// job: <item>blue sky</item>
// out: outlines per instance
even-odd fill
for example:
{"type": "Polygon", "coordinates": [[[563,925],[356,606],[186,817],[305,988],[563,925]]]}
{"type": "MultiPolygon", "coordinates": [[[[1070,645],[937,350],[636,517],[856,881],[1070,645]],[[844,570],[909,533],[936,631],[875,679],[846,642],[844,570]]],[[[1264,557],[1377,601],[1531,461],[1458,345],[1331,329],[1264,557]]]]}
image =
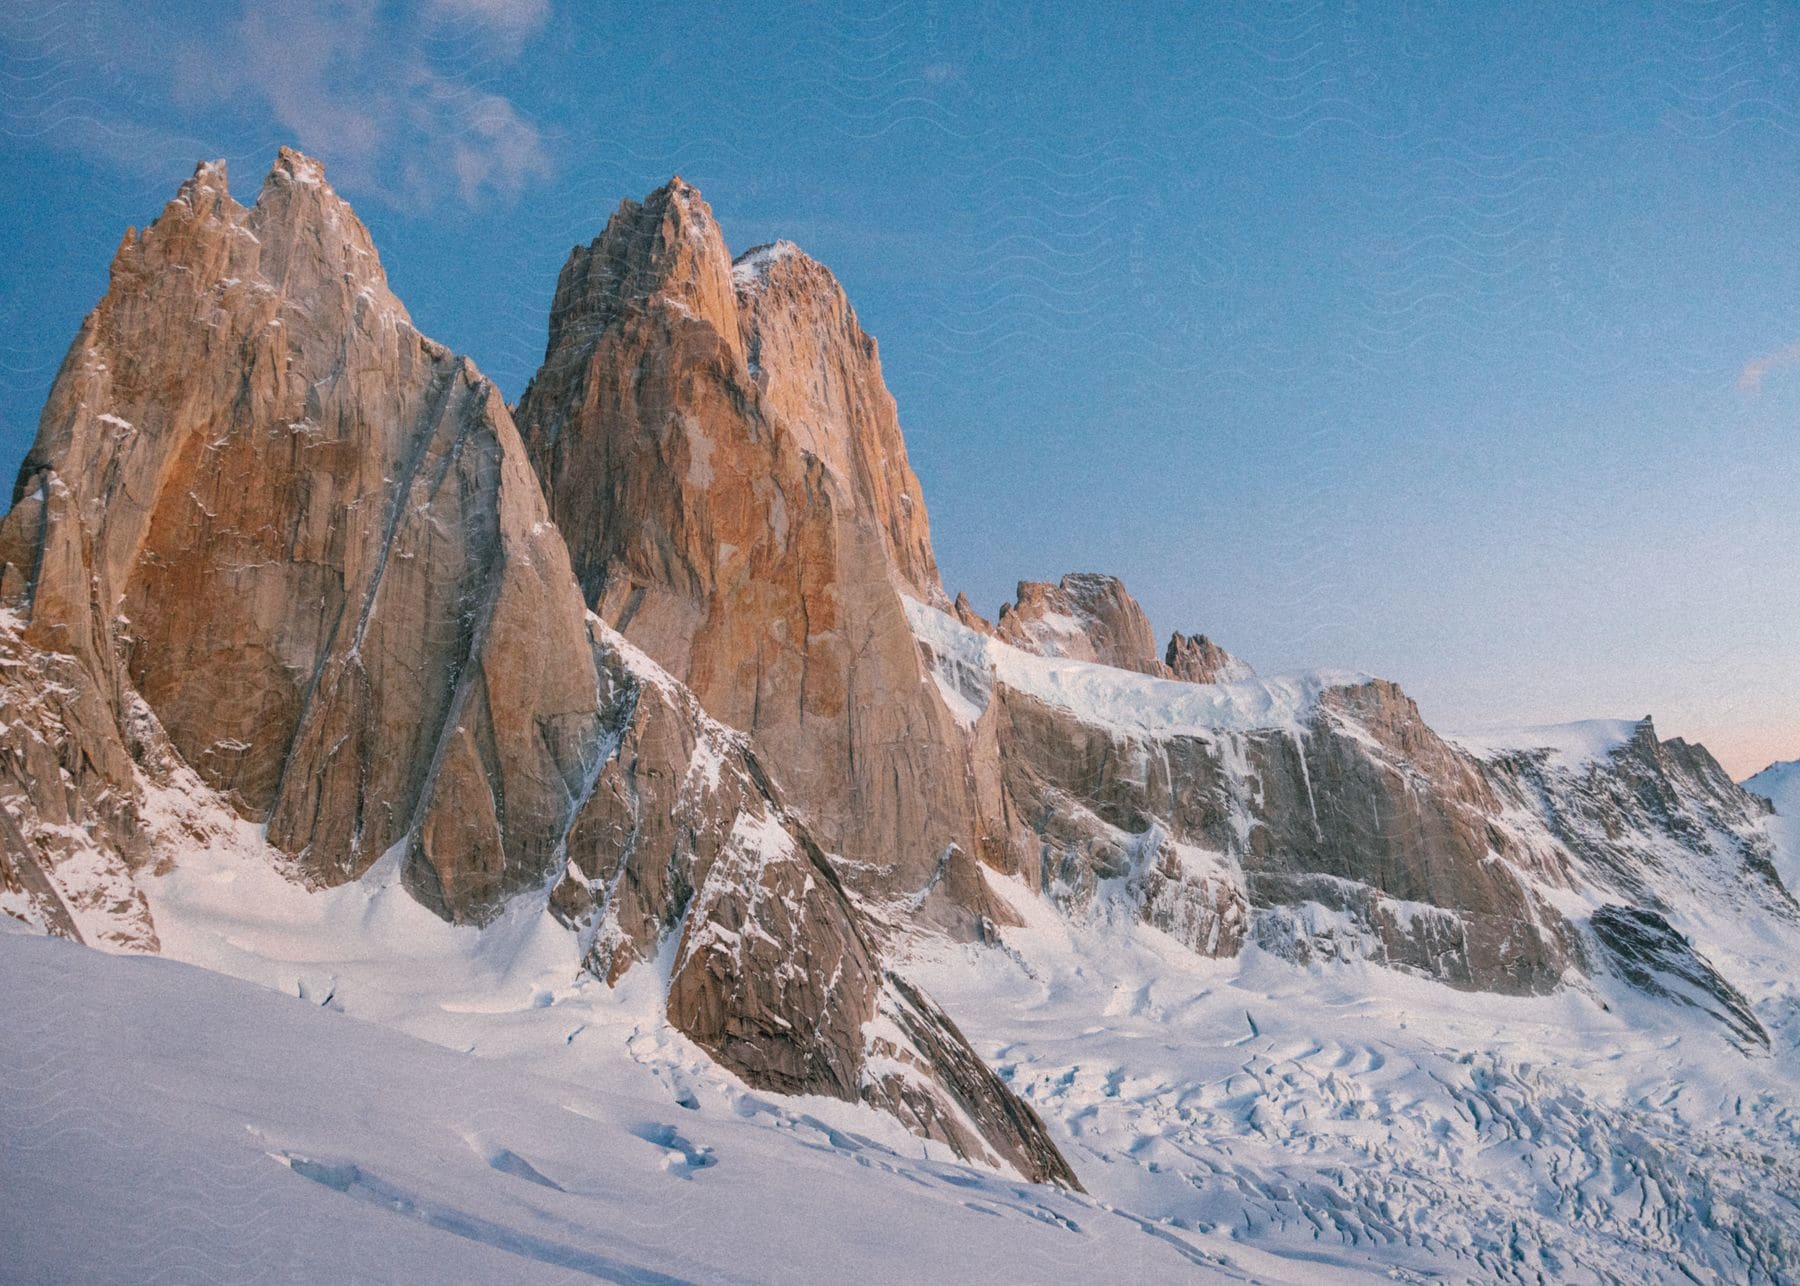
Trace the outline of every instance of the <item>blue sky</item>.
{"type": "Polygon", "coordinates": [[[1160,629],[1205,630],[1267,672],[1324,664],[1396,677],[1441,728],[1656,714],[1661,731],[1704,740],[1740,775],[1800,749],[1800,10],[1778,3],[1680,3],[1649,19],[1630,6],[1331,4],[1107,7],[909,4],[855,13],[815,4],[742,6],[731,16],[543,0],[181,5],[159,13],[109,0],[28,3],[0,15],[0,167],[8,194],[0,220],[0,469],[15,469],[66,344],[97,297],[123,227],[150,220],[199,157],[225,156],[246,200],[282,142],[314,153],[372,228],[394,286],[426,332],[468,353],[515,398],[540,358],[554,276],[571,245],[592,239],[615,204],[679,172],[703,189],[735,248],[786,235],[835,268],[881,350],[927,499],[946,583],[991,612],[1017,580],[1091,569],[1121,574],[1160,629]]]}

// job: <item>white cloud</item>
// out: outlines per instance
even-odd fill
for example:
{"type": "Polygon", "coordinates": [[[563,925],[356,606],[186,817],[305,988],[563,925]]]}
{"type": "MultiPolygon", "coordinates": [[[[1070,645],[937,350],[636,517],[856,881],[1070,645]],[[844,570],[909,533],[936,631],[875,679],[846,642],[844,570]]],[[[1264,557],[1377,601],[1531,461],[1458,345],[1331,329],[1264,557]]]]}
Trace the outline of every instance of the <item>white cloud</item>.
{"type": "Polygon", "coordinates": [[[541,129],[501,89],[507,61],[549,17],[549,0],[418,0],[380,6],[363,0],[287,0],[280,7],[244,0],[221,15],[176,10],[166,21],[145,24],[132,0],[94,0],[79,22],[60,12],[0,16],[0,54],[38,89],[12,105],[13,135],[107,162],[129,172],[162,175],[213,154],[272,153],[277,144],[290,143],[319,158],[346,193],[410,207],[512,196],[552,169],[541,129]]]}
{"type": "MultiPolygon", "coordinates": [[[[373,192],[395,204],[427,205],[451,196],[473,204],[488,195],[515,196],[528,181],[550,174],[550,161],[539,129],[505,96],[433,66],[413,20],[383,21],[376,7],[333,0],[292,0],[277,11],[248,7],[222,59],[214,48],[193,53],[212,74],[211,90],[222,99],[258,95],[293,142],[325,162],[336,183],[373,192]]],[[[425,0],[426,8],[498,24],[517,36],[548,13],[545,0],[425,0]]]]}

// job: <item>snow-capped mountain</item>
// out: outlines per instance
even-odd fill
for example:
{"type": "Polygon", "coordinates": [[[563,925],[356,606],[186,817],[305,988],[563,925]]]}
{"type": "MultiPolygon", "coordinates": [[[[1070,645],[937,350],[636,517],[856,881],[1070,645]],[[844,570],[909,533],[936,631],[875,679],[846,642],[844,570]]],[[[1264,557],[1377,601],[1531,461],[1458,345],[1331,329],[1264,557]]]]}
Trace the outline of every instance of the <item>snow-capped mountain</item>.
{"type": "MultiPolygon", "coordinates": [[[[203,165],[148,229],[129,233],[53,388],[0,540],[0,909],[42,931],[118,951],[157,952],[582,1088],[585,1142],[561,1141],[523,1106],[530,1151],[466,1123],[478,1094],[439,1119],[400,1111],[377,1159],[316,1104],[233,1139],[256,1183],[356,1198],[409,1219],[403,1239],[458,1236],[526,1264],[638,1278],[722,1273],[729,1240],[596,1239],[582,1221],[620,1219],[632,1194],[595,1188],[581,1151],[633,1136],[718,1211],[760,1200],[799,1151],[860,1196],[770,1215],[794,1230],[877,1237],[886,1195],[918,1186],[903,1223],[920,1237],[967,1236],[1009,1265],[1176,1264],[1265,1277],[1316,1271],[1605,1280],[1666,1272],[1781,1278],[1800,1267],[1797,907],[1791,771],[1735,785],[1708,753],[1637,720],[1442,737],[1391,681],[1332,670],[1264,678],[1203,634],[1157,638],[1122,583],[1092,572],[1021,586],[993,623],[945,591],[879,354],[830,271],[785,241],[732,258],[706,202],[680,178],[620,210],[561,270],[544,363],[514,412],[471,363],[419,334],[388,287],[370,237],[312,160],[284,148],[250,207],[231,198],[222,165],[203,165]],[[432,1131],[481,1135],[437,1188],[432,1131]],[[604,1095],[623,1084],[664,1101],[658,1122],[604,1095]],[[554,1214],[520,1207],[518,1182],[561,1193],[554,1214]],[[1121,1226],[1153,1234],[1119,1252],[1121,1226]]],[[[252,994],[181,970],[142,975],[0,938],[23,1016],[63,969],[96,1007],[116,987],[218,1041],[243,1040],[252,994]]],[[[410,1059],[400,1036],[343,1033],[283,1007],[271,1049],[317,1040],[352,1060],[410,1059]]],[[[773,1277],[785,1237],[765,1236],[738,1273],[773,1277]]],[[[89,1034],[67,1046],[102,1064],[129,1048],[89,1034]]],[[[437,1056],[422,1060],[416,1096],[457,1072],[437,1056]]],[[[8,1023],[14,1065],[47,1027],[8,1023]]],[[[197,1062],[194,1084],[258,1091],[197,1062]]],[[[7,1125],[13,1144],[43,1142],[29,1112],[7,1125]]],[[[44,1194],[102,1183],[79,1165],[44,1194]]],[[[792,1259],[803,1277],[864,1260],[792,1259]]]]}
{"type": "Polygon", "coordinates": [[[1800,759],[1773,763],[1742,783],[1744,790],[1771,801],[1777,815],[1769,823],[1778,838],[1777,849],[1778,871],[1789,889],[1800,887],[1800,759]]]}

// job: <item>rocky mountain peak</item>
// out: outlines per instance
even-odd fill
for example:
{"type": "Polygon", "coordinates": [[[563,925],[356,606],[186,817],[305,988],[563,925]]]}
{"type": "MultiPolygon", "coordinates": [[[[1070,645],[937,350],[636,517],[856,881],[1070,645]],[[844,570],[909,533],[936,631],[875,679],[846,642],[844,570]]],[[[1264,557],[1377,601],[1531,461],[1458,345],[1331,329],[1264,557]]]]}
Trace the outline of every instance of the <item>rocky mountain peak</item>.
{"type": "Polygon", "coordinates": [[[720,228],[699,191],[676,175],[641,201],[623,200],[595,241],[573,249],[560,274],[552,306],[546,365],[583,361],[601,336],[632,314],[658,315],[663,325],[690,323],[709,326],[724,344],[739,353],[730,258],[720,228]]]}
{"type": "Polygon", "coordinates": [[[1164,655],[1164,664],[1171,677],[1194,683],[1214,683],[1239,681],[1256,677],[1254,669],[1203,634],[1187,635],[1177,632],[1172,634],[1164,655]]]}
{"type": "Polygon", "coordinates": [[[518,420],[588,600],[598,616],[694,692],[709,715],[750,733],[818,829],[821,841],[879,879],[924,884],[948,862],[962,875],[975,826],[955,723],[923,676],[901,595],[943,602],[924,506],[875,351],[833,275],[799,251],[775,245],[746,256],[735,273],[704,201],[683,184],[622,205],[598,240],[565,265],[553,310],[550,353],[519,404],[518,420]]]}
{"type": "Polygon", "coordinates": [[[778,241],[746,251],[733,265],[741,332],[749,370],[765,408],[806,452],[848,484],[858,508],[866,511],[885,536],[894,570],[913,595],[934,602],[944,601],[923,496],[909,461],[897,411],[882,374],[877,343],[863,330],[839,280],[829,269],[788,241],[778,241]]]}
{"type": "Polygon", "coordinates": [[[1071,573],[1054,585],[1043,582],[1018,582],[1015,601],[1002,606],[995,628],[997,637],[1021,649],[1045,656],[1087,661],[1152,675],[1164,674],[1147,616],[1117,577],[1096,573],[1071,573]]]}

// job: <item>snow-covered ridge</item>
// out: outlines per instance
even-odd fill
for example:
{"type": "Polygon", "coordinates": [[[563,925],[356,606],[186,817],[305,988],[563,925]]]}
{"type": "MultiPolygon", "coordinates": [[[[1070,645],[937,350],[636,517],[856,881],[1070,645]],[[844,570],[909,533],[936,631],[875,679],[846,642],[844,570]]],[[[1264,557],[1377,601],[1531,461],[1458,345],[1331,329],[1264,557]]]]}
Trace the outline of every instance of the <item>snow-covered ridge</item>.
{"type": "Polygon", "coordinates": [[[1775,863],[1785,886],[1791,890],[1800,889],[1800,759],[1775,763],[1740,783],[1744,789],[1769,801],[1775,806],[1775,815],[1766,821],[1776,849],[1775,863]]]}
{"type": "Polygon", "coordinates": [[[1800,759],[1774,763],[1740,783],[1744,789],[1768,799],[1775,804],[1778,813],[1785,816],[1800,816],[1800,759]]]}
{"type": "Polygon", "coordinates": [[[903,599],[914,636],[929,647],[934,658],[933,676],[953,714],[967,727],[984,712],[996,682],[1060,709],[1087,723],[1156,737],[1179,736],[1208,737],[1218,733],[1272,730],[1300,733],[1307,723],[1323,691],[1370,682],[1368,674],[1345,670],[1318,670],[1290,676],[1212,684],[1199,684],[1150,676],[1091,662],[1036,656],[967,627],[946,613],[910,598],[903,599]]]}
{"type": "Polygon", "coordinates": [[[1576,769],[1585,764],[1603,760],[1632,740],[1642,721],[1595,719],[1562,724],[1492,729],[1448,734],[1447,738],[1479,758],[1487,759],[1510,753],[1542,751],[1547,753],[1550,762],[1562,768],[1576,769]]]}

